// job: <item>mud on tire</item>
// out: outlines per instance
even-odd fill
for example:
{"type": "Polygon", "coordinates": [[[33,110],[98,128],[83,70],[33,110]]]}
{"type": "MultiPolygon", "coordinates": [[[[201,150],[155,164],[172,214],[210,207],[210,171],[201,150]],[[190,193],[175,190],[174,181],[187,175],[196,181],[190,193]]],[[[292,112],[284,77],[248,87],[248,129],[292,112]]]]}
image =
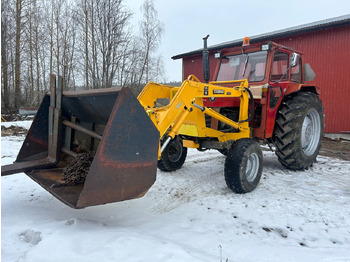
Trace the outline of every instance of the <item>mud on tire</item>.
{"type": "Polygon", "coordinates": [[[294,170],[303,170],[309,168],[315,161],[320,149],[324,130],[324,119],[322,102],[316,94],[305,92],[301,92],[283,102],[282,106],[277,113],[273,139],[276,147],[276,154],[280,163],[287,168],[294,170]]]}
{"type": "Polygon", "coordinates": [[[170,172],[174,171],[181,168],[183,165],[185,161],[187,154],[187,148],[183,146],[182,139],[178,137],[175,137],[168,145],[164,150],[162,153],[161,157],[158,161],[158,167],[161,171],[170,172]]]}
{"type": "Polygon", "coordinates": [[[233,191],[237,193],[247,193],[252,191],[256,188],[259,183],[262,173],[263,162],[263,158],[262,151],[259,145],[256,141],[252,139],[244,138],[236,141],[232,146],[228,153],[226,158],[224,171],[225,179],[227,186],[233,191]]]}

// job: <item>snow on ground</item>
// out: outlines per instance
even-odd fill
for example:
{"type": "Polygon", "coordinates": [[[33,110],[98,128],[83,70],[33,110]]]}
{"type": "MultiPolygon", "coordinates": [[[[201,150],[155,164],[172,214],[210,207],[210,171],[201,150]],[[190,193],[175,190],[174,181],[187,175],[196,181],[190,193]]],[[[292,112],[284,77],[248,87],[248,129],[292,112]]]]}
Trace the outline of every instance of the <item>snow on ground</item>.
{"type": "Polygon", "coordinates": [[[1,125],[6,127],[7,128],[11,126],[12,125],[20,127],[22,127],[29,130],[30,127],[32,123],[32,120],[28,121],[24,121],[8,122],[1,122],[1,125]]]}
{"type": "MultiPolygon", "coordinates": [[[[214,150],[203,152],[189,149],[189,155],[182,169],[169,173],[158,171],[156,183],[143,198],[78,210],[67,207],[22,173],[1,178],[2,207],[1,236],[2,261],[42,262],[51,261],[215,261],[323,261],[350,262],[350,162],[319,156],[318,161],[310,170],[303,172],[294,172],[283,168],[273,153],[264,151],[264,169],[261,183],[255,191],[242,195],[232,193],[226,186],[223,174],[224,156],[214,150]]],[[[24,137],[1,137],[2,165],[10,163],[15,159],[24,137]]]]}

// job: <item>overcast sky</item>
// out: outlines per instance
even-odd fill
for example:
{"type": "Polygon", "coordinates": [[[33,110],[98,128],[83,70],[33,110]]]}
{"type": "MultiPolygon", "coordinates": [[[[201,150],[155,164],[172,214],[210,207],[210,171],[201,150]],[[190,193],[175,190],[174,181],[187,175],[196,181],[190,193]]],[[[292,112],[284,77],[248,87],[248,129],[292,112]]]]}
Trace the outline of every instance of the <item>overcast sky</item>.
{"type": "MultiPolygon", "coordinates": [[[[172,56],[201,48],[203,44],[202,38],[209,33],[208,46],[245,37],[274,31],[343,15],[350,14],[350,0],[292,0],[288,1],[280,0],[244,0],[240,1],[234,0],[153,0],[155,7],[158,12],[158,18],[165,24],[165,30],[159,51],[162,54],[165,66],[165,71],[168,81],[182,81],[182,64],[181,60],[171,60],[172,56]]],[[[140,8],[144,0],[126,0],[126,6],[134,12],[133,23],[136,30],[138,27],[138,23],[142,18],[140,8]]]]}

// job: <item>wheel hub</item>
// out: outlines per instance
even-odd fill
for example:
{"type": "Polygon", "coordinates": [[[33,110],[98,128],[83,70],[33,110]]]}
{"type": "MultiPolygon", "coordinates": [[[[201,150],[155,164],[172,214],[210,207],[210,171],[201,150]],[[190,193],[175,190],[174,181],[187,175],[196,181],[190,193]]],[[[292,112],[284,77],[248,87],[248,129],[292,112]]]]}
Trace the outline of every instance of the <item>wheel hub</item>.
{"type": "Polygon", "coordinates": [[[255,179],[258,173],[259,167],[259,159],[257,154],[256,153],[252,153],[249,157],[247,161],[246,172],[246,177],[249,182],[253,182],[255,179]]]}
{"type": "Polygon", "coordinates": [[[313,128],[312,123],[309,118],[306,118],[304,122],[303,128],[305,129],[304,134],[304,141],[305,139],[304,143],[305,145],[309,143],[312,137],[313,128]]]}
{"type": "Polygon", "coordinates": [[[301,140],[302,147],[304,152],[307,156],[311,156],[316,150],[319,144],[321,128],[321,122],[319,114],[316,109],[312,108],[306,115],[304,119],[302,127],[301,140]]]}
{"type": "Polygon", "coordinates": [[[182,152],[182,145],[176,140],[174,140],[170,143],[169,148],[169,157],[170,161],[175,162],[176,162],[181,158],[182,152]]]}

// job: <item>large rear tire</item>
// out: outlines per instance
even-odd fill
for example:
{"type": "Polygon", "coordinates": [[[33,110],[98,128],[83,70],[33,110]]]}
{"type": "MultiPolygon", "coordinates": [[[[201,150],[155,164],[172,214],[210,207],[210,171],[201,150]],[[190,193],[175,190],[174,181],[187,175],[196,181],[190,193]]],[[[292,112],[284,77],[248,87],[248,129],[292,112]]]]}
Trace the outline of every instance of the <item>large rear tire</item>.
{"type": "Polygon", "coordinates": [[[276,147],[276,154],[280,163],[287,168],[294,170],[301,170],[308,169],[314,163],[321,147],[324,129],[324,119],[322,103],[317,94],[302,92],[296,95],[291,97],[284,102],[277,115],[276,120],[273,139],[276,147]]]}
{"type": "Polygon", "coordinates": [[[164,150],[162,153],[161,157],[158,161],[158,168],[163,171],[167,172],[171,172],[181,168],[183,165],[185,161],[187,154],[187,148],[183,146],[182,139],[178,137],[175,137],[168,145],[164,150]]]}
{"type": "Polygon", "coordinates": [[[227,186],[233,191],[237,193],[247,193],[252,191],[256,188],[259,183],[262,174],[263,160],[263,156],[262,151],[259,145],[256,141],[252,139],[244,138],[236,141],[232,146],[227,155],[225,163],[224,173],[227,186]]]}

